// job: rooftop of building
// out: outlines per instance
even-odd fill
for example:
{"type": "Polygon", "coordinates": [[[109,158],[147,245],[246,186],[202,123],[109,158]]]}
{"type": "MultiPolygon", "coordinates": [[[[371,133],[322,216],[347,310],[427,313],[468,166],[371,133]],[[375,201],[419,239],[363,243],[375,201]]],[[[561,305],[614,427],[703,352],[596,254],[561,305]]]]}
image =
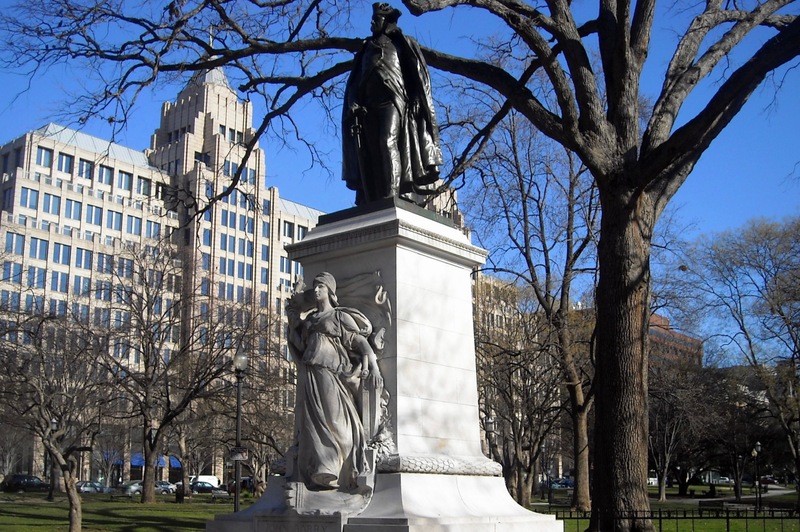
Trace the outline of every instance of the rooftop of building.
{"type": "Polygon", "coordinates": [[[32,132],[51,139],[57,142],[95,153],[106,155],[108,158],[140,167],[152,168],[144,152],[135,150],[110,141],[97,137],[63,126],[54,123],[50,123],[32,132]]]}
{"type": "Polygon", "coordinates": [[[284,198],[279,198],[280,204],[280,211],[291,215],[310,220],[316,225],[320,216],[325,214],[324,212],[284,198]]]}
{"type": "Polygon", "coordinates": [[[194,86],[215,85],[221,86],[229,90],[233,91],[228,79],[221,67],[214,67],[216,68],[199,71],[192,76],[184,89],[185,90],[194,86]]]}

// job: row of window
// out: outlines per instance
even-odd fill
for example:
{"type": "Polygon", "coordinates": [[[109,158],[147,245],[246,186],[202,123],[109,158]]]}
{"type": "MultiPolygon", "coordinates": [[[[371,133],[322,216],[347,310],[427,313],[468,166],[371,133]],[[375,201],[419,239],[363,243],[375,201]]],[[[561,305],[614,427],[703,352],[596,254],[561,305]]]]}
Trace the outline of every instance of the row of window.
{"type": "MultiPolygon", "coordinates": [[[[253,234],[254,232],[255,219],[253,216],[249,216],[242,214],[238,214],[238,230],[253,234]]],[[[237,227],[237,213],[223,209],[221,211],[220,221],[222,226],[235,230],[237,227]]]]}
{"type": "MultiPolygon", "coordinates": [[[[111,186],[114,181],[114,169],[106,165],[97,165],[92,161],[79,157],[77,167],[77,176],[89,180],[96,179],[97,183],[111,186]]],[[[56,162],[57,170],[71,175],[75,169],[75,156],[59,151],[56,162]]],[[[37,146],[36,164],[42,167],[53,168],[53,149],[37,146]]],[[[129,191],[133,191],[134,175],[130,172],[119,170],[117,174],[116,183],[117,188],[129,191]]],[[[138,194],[149,196],[152,190],[152,180],[139,176],[136,181],[136,190],[138,194]]]]}
{"type": "Polygon", "coordinates": [[[305,238],[308,228],[301,225],[297,225],[295,230],[295,224],[288,221],[283,221],[283,236],[286,237],[298,240],[299,241],[305,238]]]}
{"type": "MultiPolygon", "coordinates": [[[[176,275],[168,275],[167,283],[164,287],[163,278],[160,272],[149,270],[146,275],[147,282],[152,286],[165,288],[171,292],[180,290],[181,278],[176,275]]],[[[4,261],[2,267],[2,277],[0,281],[21,285],[23,281],[23,267],[21,263],[10,261],[4,261]]],[[[30,265],[27,270],[27,287],[41,289],[46,288],[46,278],[48,269],[30,265]]],[[[69,293],[69,276],[68,272],[50,271],[50,288],[56,292],[69,293]]],[[[89,294],[91,281],[89,276],[75,274],[73,278],[72,289],[74,294],[84,296],[89,294]]],[[[107,280],[95,280],[95,295],[96,299],[111,301],[112,283],[107,280]]],[[[131,259],[117,258],[117,264],[120,277],[129,279],[133,277],[133,263],[131,259]]],[[[110,272],[111,255],[99,253],[98,264],[98,271],[110,272]]],[[[130,288],[118,283],[113,290],[117,295],[117,302],[125,302],[128,298],[127,294],[130,288]]]]}
{"type": "MultiPolygon", "coordinates": [[[[20,206],[32,209],[39,210],[39,190],[22,187],[20,193],[20,206]]],[[[62,215],[60,196],[44,193],[42,200],[42,211],[54,215],[62,215]]],[[[64,203],[63,216],[68,219],[80,221],[83,210],[83,202],[67,199],[64,203]]],[[[86,204],[84,221],[88,224],[101,226],[103,217],[103,208],[92,204],[86,204]]],[[[107,209],[105,227],[114,230],[121,231],[123,226],[123,216],[122,212],[107,209]]],[[[142,217],[125,215],[125,229],[128,234],[142,236],[142,217]]],[[[161,238],[161,222],[147,220],[145,226],[145,236],[154,239],[161,238]]]]}
{"type": "Polygon", "coordinates": [[[232,259],[228,259],[221,257],[219,263],[219,270],[222,275],[233,276],[246,280],[251,281],[253,277],[253,265],[249,263],[237,262],[232,259]]]}
{"type": "MultiPolygon", "coordinates": [[[[256,170],[251,168],[244,168],[242,171],[239,179],[241,184],[247,184],[256,185],[256,170]]],[[[223,175],[229,177],[235,176],[239,168],[238,163],[226,159],[223,163],[223,175]]]]}
{"type": "MultiPolygon", "coordinates": [[[[31,237],[28,246],[28,256],[35,259],[48,260],[50,248],[48,240],[31,237]]],[[[6,233],[5,253],[12,255],[24,255],[25,236],[21,234],[10,232],[6,233]]],[[[72,254],[72,245],[53,242],[52,251],[52,261],[57,264],[70,265],[72,254]]],[[[92,269],[94,251],[83,248],[75,247],[74,266],[78,268],[87,269],[92,269]]],[[[111,273],[115,265],[115,258],[109,254],[97,252],[97,271],[104,273],[111,273]]],[[[131,277],[133,272],[133,260],[121,257],[116,259],[117,274],[123,277],[131,277]]]]}
{"type": "Polygon", "coordinates": [[[222,137],[226,137],[230,143],[237,143],[242,144],[244,141],[244,136],[242,131],[237,131],[232,128],[228,128],[224,125],[219,125],[219,133],[222,137]]]}

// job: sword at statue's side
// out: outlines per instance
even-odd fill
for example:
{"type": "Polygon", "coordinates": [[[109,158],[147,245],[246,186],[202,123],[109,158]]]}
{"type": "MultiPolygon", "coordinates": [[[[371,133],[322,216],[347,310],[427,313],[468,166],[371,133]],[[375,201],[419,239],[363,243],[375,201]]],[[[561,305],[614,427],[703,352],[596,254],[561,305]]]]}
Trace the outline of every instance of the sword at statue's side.
{"type": "Polygon", "coordinates": [[[353,120],[350,132],[355,139],[358,156],[358,165],[362,188],[362,202],[356,201],[357,205],[371,200],[371,194],[368,194],[368,179],[366,173],[366,166],[364,150],[362,118],[367,112],[365,108],[357,105],[351,109],[353,120]]]}

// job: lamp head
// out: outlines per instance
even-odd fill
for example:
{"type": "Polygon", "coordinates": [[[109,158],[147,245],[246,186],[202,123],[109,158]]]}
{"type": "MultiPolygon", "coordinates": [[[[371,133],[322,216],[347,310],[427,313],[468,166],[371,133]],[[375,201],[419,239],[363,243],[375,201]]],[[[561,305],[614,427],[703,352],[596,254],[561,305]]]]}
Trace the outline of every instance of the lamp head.
{"type": "Polygon", "coordinates": [[[233,358],[233,363],[232,361],[233,369],[237,372],[242,372],[247,370],[249,361],[246,352],[242,348],[238,348],[233,358]]]}

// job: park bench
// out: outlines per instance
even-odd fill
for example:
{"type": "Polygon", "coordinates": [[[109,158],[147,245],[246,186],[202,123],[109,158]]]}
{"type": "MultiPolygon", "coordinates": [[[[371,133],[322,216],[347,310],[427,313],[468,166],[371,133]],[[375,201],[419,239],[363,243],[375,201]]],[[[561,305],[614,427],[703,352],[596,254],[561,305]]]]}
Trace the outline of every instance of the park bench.
{"type": "Polygon", "coordinates": [[[211,493],[211,498],[212,502],[216,502],[218,500],[226,500],[230,499],[231,495],[227,492],[223,491],[216,491],[211,493]]]}

